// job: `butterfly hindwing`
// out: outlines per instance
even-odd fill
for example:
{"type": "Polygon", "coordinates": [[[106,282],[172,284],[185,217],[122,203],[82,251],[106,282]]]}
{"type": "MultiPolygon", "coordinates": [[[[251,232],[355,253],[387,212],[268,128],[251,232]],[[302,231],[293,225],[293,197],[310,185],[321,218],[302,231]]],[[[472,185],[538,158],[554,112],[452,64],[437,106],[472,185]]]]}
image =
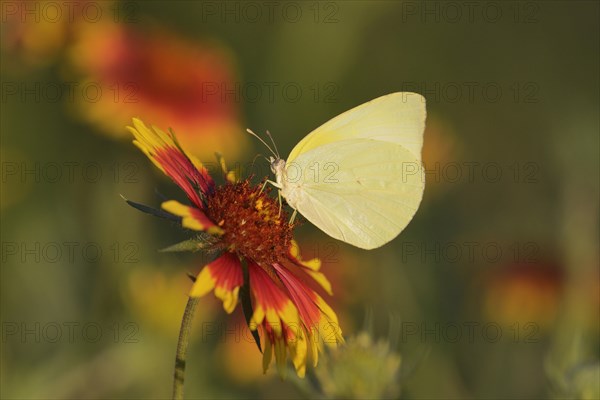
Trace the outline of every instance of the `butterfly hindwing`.
{"type": "Polygon", "coordinates": [[[398,235],[411,220],[420,203],[425,183],[420,161],[401,145],[369,139],[358,138],[334,142],[319,146],[298,156],[286,169],[297,182],[290,182],[289,189],[281,191],[284,197],[289,197],[289,190],[301,190],[301,194],[294,205],[303,216],[330,236],[361,248],[370,249],[378,247],[388,242],[398,235]]]}

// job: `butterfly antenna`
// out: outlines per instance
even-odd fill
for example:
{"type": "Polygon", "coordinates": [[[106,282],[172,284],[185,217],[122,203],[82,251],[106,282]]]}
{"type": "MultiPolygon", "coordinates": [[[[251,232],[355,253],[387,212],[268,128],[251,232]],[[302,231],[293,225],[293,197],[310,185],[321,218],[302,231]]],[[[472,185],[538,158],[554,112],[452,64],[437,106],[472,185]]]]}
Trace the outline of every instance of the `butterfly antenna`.
{"type": "Polygon", "coordinates": [[[262,157],[268,160],[266,156],[265,156],[261,153],[259,153],[255,155],[251,164],[253,166],[256,161],[257,158],[262,157]]]}
{"type": "Polygon", "coordinates": [[[253,136],[257,138],[260,142],[264,144],[274,156],[278,157],[278,153],[277,155],[273,150],[264,140],[251,130],[252,129],[247,128],[246,131],[253,136]]]}
{"type": "Polygon", "coordinates": [[[272,136],[268,130],[266,132],[267,135],[270,139],[272,143],[276,153],[277,158],[280,158],[280,154],[277,147],[275,142],[272,136]]]}
{"type": "Polygon", "coordinates": [[[256,154],[256,156],[254,157],[250,167],[250,170],[253,170],[254,168],[255,163],[257,159],[257,158],[262,157],[269,163],[270,163],[270,160],[262,154],[258,153],[260,154],[256,154]]]}

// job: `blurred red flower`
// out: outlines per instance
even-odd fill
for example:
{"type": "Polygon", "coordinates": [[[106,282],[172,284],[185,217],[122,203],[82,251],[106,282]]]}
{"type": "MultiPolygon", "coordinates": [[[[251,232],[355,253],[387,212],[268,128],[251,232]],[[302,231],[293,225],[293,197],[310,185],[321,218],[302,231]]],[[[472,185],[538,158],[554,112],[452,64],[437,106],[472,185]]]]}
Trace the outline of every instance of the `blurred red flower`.
{"type": "Polygon", "coordinates": [[[104,131],[115,136],[123,136],[123,127],[135,116],[153,120],[157,125],[169,127],[178,132],[182,132],[179,137],[180,143],[201,158],[213,156],[215,150],[235,159],[244,149],[248,137],[240,126],[237,100],[230,92],[235,86],[235,69],[232,55],[226,48],[215,43],[187,41],[165,31],[153,29],[142,31],[128,26],[113,24],[91,24],[82,27],[77,36],[78,39],[71,49],[69,58],[76,71],[84,76],[76,103],[83,117],[94,123],[104,131]]]}
{"type": "Polygon", "coordinates": [[[488,277],[484,302],[485,312],[488,318],[502,324],[511,325],[515,323],[525,324],[530,323],[535,323],[542,327],[548,327],[555,321],[563,295],[565,283],[565,274],[563,269],[553,264],[537,263],[524,263],[512,265],[494,270],[488,277]]]}

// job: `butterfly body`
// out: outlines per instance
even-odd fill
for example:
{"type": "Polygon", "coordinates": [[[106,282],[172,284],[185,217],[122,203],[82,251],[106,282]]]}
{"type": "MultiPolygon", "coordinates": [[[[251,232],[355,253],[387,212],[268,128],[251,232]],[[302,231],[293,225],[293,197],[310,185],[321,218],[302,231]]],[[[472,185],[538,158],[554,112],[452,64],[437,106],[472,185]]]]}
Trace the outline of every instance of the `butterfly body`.
{"type": "Polygon", "coordinates": [[[295,210],[297,211],[298,203],[302,201],[303,186],[301,182],[291,182],[288,178],[286,168],[286,161],[280,158],[273,158],[272,156],[270,160],[271,164],[271,169],[276,177],[276,187],[279,188],[281,194],[286,200],[287,204],[295,210]]]}

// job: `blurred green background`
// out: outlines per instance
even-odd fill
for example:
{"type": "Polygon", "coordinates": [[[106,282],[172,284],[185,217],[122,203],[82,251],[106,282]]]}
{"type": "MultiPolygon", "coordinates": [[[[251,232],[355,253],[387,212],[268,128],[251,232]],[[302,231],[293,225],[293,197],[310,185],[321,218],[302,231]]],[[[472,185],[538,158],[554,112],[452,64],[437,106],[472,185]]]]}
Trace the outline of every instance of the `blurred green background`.
{"type": "Polygon", "coordinates": [[[329,301],[337,313],[350,346],[330,355],[301,382],[291,374],[282,382],[272,369],[263,376],[260,353],[242,332],[242,315],[227,316],[211,294],[201,301],[188,358],[186,396],[192,398],[400,397],[407,398],[599,398],[599,329],[599,3],[590,1],[446,2],[431,1],[265,2],[158,1],[138,2],[2,2],[1,141],[2,148],[1,398],[164,398],[170,395],[176,337],[190,284],[185,272],[196,273],[209,258],[201,254],[157,252],[187,237],[176,226],[140,213],[126,205],[119,195],[153,206],[161,203],[154,190],[181,200],[183,196],[133,145],[124,127],[134,115],[163,128],[174,127],[184,145],[204,161],[213,162],[212,152],[220,151],[246,175],[266,176],[269,166],[255,154],[267,152],[243,130],[271,131],[283,156],[313,128],[353,106],[393,91],[416,91],[428,98],[424,153],[427,183],[422,205],[407,229],[389,245],[367,252],[336,242],[306,222],[297,233],[306,257],[320,256],[335,293],[329,301]],[[384,370],[375,389],[364,389],[360,381],[374,382],[366,371],[384,370]]]}

